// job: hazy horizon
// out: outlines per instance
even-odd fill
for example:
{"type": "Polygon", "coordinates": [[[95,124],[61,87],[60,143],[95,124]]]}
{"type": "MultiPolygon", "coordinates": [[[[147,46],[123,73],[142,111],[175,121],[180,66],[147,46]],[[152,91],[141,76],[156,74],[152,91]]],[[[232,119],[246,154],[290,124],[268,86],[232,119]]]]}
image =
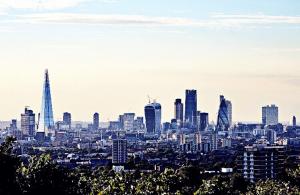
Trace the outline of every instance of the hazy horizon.
{"type": "Polygon", "coordinates": [[[0,68],[0,89],[1,93],[0,110],[0,121],[7,121],[14,118],[18,119],[26,106],[30,106],[36,113],[40,112],[44,71],[48,67],[50,77],[54,116],[55,120],[62,119],[62,112],[70,112],[74,121],[91,121],[93,112],[99,112],[101,121],[117,120],[119,113],[134,112],[139,116],[143,116],[144,107],[148,102],[148,95],[162,104],[162,121],[169,121],[173,116],[175,98],[182,98],[184,103],[186,89],[196,89],[198,93],[198,109],[209,114],[209,121],[216,121],[220,94],[233,103],[233,121],[261,121],[261,106],[276,104],[279,108],[279,121],[290,121],[293,115],[300,117],[300,68],[299,64],[300,60],[300,16],[299,12],[300,2],[295,0],[276,0],[272,1],[250,0],[192,0],[188,1],[176,0],[169,1],[123,0],[6,0],[0,1],[0,68]]]}

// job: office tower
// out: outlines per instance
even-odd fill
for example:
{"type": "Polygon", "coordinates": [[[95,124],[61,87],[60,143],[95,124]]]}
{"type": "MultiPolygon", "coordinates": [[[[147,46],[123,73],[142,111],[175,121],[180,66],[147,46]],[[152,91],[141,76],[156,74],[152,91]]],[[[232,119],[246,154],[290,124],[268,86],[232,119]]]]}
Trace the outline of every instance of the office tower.
{"type": "Polygon", "coordinates": [[[228,110],[228,102],[230,102],[226,100],[222,94],[220,97],[220,104],[218,113],[217,124],[217,131],[227,131],[229,129],[230,125],[230,114],[228,110]]]}
{"type": "Polygon", "coordinates": [[[265,125],[277,125],[278,123],[278,107],[275,105],[270,105],[272,106],[267,105],[267,106],[262,107],[262,123],[265,125]]]}
{"type": "Polygon", "coordinates": [[[66,112],[64,113],[63,114],[63,122],[65,126],[66,124],[69,128],[70,130],[71,128],[71,124],[72,122],[71,117],[71,113],[66,112]]]}
{"type": "Polygon", "coordinates": [[[297,124],[296,116],[293,116],[293,125],[294,127],[298,125],[297,124]]]}
{"type": "Polygon", "coordinates": [[[200,113],[200,129],[198,130],[202,131],[206,131],[208,127],[209,123],[209,114],[207,113],[200,113]]]}
{"type": "Polygon", "coordinates": [[[140,130],[144,129],[144,118],[142,117],[137,117],[135,121],[134,119],[134,130],[140,130]]]}
{"type": "Polygon", "coordinates": [[[270,144],[275,144],[277,139],[277,134],[275,130],[271,129],[267,129],[266,132],[266,137],[270,144]]]}
{"type": "Polygon", "coordinates": [[[123,129],[124,129],[124,115],[119,115],[119,121],[120,127],[118,128],[123,129]]]}
{"type": "Polygon", "coordinates": [[[174,117],[177,121],[177,125],[180,127],[184,126],[183,125],[183,108],[184,110],[183,106],[184,106],[181,99],[176,99],[174,104],[174,108],[175,114],[174,112],[174,117]]]}
{"type": "Polygon", "coordinates": [[[23,136],[34,136],[35,132],[35,115],[32,110],[30,110],[27,108],[25,108],[25,112],[22,114],[21,115],[21,129],[23,136]]]}
{"type": "Polygon", "coordinates": [[[98,130],[99,128],[99,113],[94,113],[93,118],[93,130],[98,130]]]}
{"type": "Polygon", "coordinates": [[[134,128],[134,123],[135,113],[124,113],[123,118],[123,127],[125,131],[132,131],[134,128]]]}
{"type": "Polygon", "coordinates": [[[152,134],[159,134],[161,130],[161,106],[159,103],[153,102],[155,103],[151,103],[145,106],[145,115],[146,125],[147,133],[152,134]]]}
{"type": "Polygon", "coordinates": [[[232,105],[231,101],[227,100],[226,101],[227,108],[228,114],[229,126],[233,125],[232,124],[232,105]]]}
{"type": "Polygon", "coordinates": [[[197,121],[196,126],[196,130],[199,131],[200,131],[200,121],[201,123],[200,119],[201,115],[201,111],[197,111],[196,114],[196,123],[197,121]]]}
{"type": "Polygon", "coordinates": [[[52,105],[51,93],[50,86],[50,82],[49,77],[48,70],[46,70],[45,73],[43,92],[42,102],[42,106],[41,111],[39,116],[38,127],[38,131],[41,132],[48,133],[49,131],[47,130],[50,130],[54,128],[53,112],[52,105]]]}
{"type": "Polygon", "coordinates": [[[125,139],[115,139],[114,141],[113,139],[112,152],[112,163],[115,164],[125,164],[127,161],[127,140],[125,139]]]}
{"type": "Polygon", "coordinates": [[[185,108],[185,126],[189,128],[192,128],[196,126],[196,121],[197,103],[197,91],[195,90],[186,90],[185,108]]]}
{"type": "Polygon", "coordinates": [[[243,174],[244,178],[252,182],[254,182],[263,179],[276,179],[279,174],[284,170],[283,163],[284,165],[286,147],[282,146],[271,146],[260,144],[259,145],[247,146],[244,147],[244,153],[238,158],[239,170],[240,173],[243,174]]]}
{"type": "Polygon", "coordinates": [[[13,130],[11,131],[16,130],[17,130],[17,120],[15,119],[14,118],[11,122],[10,126],[10,130],[13,130]]]}

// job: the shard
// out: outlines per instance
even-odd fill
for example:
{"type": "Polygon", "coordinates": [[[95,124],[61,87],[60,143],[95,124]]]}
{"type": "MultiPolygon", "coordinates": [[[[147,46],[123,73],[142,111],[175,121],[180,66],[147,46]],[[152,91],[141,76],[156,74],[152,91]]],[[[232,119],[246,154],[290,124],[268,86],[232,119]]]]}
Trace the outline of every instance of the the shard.
{"type": "Polygon", "coordinates": [[[41,111],[39,116],[38,131],[41,132],[45,132],[45,133],[49,132],[49,130],[54,128],[53,112],[52,105],[51,92],[50,87],[50,83],[48,71],[47,69],[45,72],[44,84],[43,88],[42,103],[41,111]]]}

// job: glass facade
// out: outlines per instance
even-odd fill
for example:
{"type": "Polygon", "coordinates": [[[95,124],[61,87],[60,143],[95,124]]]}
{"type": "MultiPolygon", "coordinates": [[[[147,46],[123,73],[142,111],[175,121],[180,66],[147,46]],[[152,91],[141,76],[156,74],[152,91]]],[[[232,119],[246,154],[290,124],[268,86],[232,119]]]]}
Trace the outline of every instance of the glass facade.
{"type": "Polygon", "coordinates": [[[196,124],[196,120],[197,116],[196,117],[197,111],[197,91],[195,90],[186,90],[185,110],[185,126],[191,128],[189,127],[194,127],[198,124],[196,124]]]}
{"type": "Polygon", "coordinates": [[[161,127],[161,105],[158,103],[152,103],[145,106],[145,113],[146,125],[147,133],[153,134],[160,133],[161,127]]]}
{"type": "Polygon", "coordinates": [[[229,129],[230,125],[230,115],[228,107],[228,101],[223,97],[225,96],[220,96],[220,105],[218,114],[217,125],[217,130],[220,131],[227,131],[229,129]]]}
{"type": "Polygon", "coordinates": [[[51,92],[50,87],[50,83],[48,71],[47,69],[45,72],[45,78],[43,90],[42,105],[41,111],[39,119],[39,129],[37,130],[45,132],[46,131],[49,129],[53,129],[54,127],[53,112],[52,105],[51,92]]]}

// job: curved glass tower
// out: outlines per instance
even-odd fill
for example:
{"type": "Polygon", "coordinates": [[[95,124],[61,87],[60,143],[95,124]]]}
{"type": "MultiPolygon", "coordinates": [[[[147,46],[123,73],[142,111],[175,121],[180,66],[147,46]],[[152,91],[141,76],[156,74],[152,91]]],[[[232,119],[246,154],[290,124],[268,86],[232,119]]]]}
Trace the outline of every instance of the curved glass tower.
{"type": "Polygon", "coordinates": [[[224,97],[225,96],[220,96],[220,105],[218,114],[217,125],[217,131],[227,131],[229,128],[231,124],[230,123],[230,111],[229,107],[231,107],[231,102],[227,101],[224,97]]]}
{"type": "Polygon", "coordinates": [[[38,131],[42,132],[46,132],[50,129],[53,129],[54,127],[53,112],[52,105],[51,92],[50,87],[50,83],[48,71],[47,69],[45,72],[44,84],[43,89],[42,106],[39,118],[38,131]]]}

